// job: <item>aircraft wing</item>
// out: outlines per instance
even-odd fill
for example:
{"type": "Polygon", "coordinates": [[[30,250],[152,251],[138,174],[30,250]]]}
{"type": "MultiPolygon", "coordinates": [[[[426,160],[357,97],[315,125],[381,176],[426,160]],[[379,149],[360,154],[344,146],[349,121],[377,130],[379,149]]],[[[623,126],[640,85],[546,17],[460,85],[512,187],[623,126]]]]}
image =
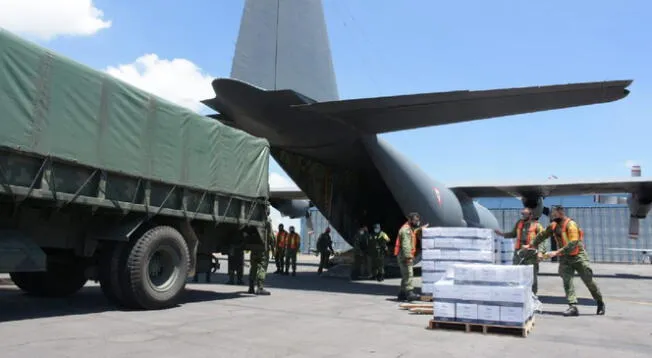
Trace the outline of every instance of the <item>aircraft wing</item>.
{"type": "Polygon", "coordinates": [[[279,187],[275,188],[270,188],[270,198],[273,199],[298,200],[310,200],[299,188],[295,187],[279,187]]]}
{"type": "Polygon", "coordinates": [[[477,91],[457,91],[335,101],[294,105],[293,108],[315,112],[341,119],[365,133],[380,133],[483,119],[511,115],[616,101],[627,96],[629,92],[626,88],[631,84],[631,80],[599,82],[477,91]]]}
{"type": "Polygon", "coordinates": [[[515,197],[542,196],[542,197],[593,194],[643,193],[648,193],[652,194],[652,179],[646,178],[635,177],[633,178],[606,180],[574,181],[551,180],[537,183],[508,184],[492,185],[461,185],[449,187],[455,192],[461,192],[472,198],[483,197],[504,197],[508,196],[515,197]]]}

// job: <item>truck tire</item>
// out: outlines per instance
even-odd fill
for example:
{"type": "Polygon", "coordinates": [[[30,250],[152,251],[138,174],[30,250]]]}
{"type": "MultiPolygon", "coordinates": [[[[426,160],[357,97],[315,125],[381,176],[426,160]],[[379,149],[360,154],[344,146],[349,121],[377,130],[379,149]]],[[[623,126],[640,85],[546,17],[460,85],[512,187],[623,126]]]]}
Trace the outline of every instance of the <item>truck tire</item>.
{"type": "Polygon", "coordinates": [[[167,226],[158,226],[149,230],[134,242],[129,254],[126,265],[130,290],[129,294],[143,309],[160,309],[174,306],[178,298],[185,288],[190,262],[189,250],[183,236],[174,228],[167,226]]]}
{"type": "Polygon", "coordinates": [[[64,297],[69,296],[77,292],[84,286],[87,281],[84,271],[85,267],[76,263],[56,263],[58,264],[47,263],[47,271],[43,272],[16,272],[10,273],[11,280],[22,290],[31,295],[43,297],[64,297]]]}
{"type": "Polygon", "coordinates": [[[126,274],[126,258],[129,253],[130,245],[124,242],[111,242],[104,248],[100,257],[99,268],[99,279],[101,288],[104,295],[111,303],[124,308],[138,308],[133,299],[125,294],[129,282],[125,280],[126,274]]]}

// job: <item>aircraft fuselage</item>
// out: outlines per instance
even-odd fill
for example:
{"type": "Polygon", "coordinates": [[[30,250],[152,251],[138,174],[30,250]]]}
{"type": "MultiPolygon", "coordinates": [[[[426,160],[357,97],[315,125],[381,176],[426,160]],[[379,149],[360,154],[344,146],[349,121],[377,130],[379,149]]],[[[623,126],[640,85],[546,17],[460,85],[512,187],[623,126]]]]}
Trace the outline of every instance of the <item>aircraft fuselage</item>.
{"type": "Polygon", "coordinates": [[[234,80],[214,82],[216,97],[211,104],[230,120],[230,124],[253,135],[265,138],[270,142],[273,156],[291,178],[320,210],[334,228],[349,242],[354,232],[360,224],[370,225],[377,221],[393,235],[405,220],[405,214],[416,211],[421,214],[423,223],[428,223],[432,226],[457,227],[465,226],[499,228],[497,220],[490,211],[469,199],[455,194],[443,184],[432,179],[418,166],[375,135],[362,133],[345,123],[327,116],[303,111],[294,106],[311,102],[302,96],[291,91],[266,92],[234,80]],[[354,173],[356,179],[348,184],[331,184],[333,193],[324,193],[324,184],[310,185],[311,177],[322,175],[289,163],[288,155],[293,155],[323,164],[324,173],[354,173]]]}

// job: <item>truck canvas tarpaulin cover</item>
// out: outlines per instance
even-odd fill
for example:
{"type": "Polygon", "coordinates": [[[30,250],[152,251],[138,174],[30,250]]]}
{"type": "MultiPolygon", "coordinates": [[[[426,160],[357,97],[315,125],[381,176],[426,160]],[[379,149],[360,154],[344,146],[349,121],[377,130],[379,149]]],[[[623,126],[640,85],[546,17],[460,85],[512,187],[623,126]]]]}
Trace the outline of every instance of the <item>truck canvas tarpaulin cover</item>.
{"type": "Polygon", "coordinates": [[[10,149],[73,162],[86,166],[181,186],[251,198],[267,198],[269,193],[268,178],[269,144],[265,139],[255,137],[183,108],[118,80],[110,75],[84,66],[24,40],[0,28],[0,145],[10,149]]]}

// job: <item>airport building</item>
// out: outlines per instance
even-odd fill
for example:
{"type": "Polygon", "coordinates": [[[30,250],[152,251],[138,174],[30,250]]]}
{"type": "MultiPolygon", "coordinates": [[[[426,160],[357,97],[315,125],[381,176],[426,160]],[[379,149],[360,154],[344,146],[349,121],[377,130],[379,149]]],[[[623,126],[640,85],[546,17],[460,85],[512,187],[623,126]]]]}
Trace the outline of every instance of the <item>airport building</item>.
{"type": "MultiPolygon", "coordinates": [[[[604,263],[641,263],[644,257],[640,252],[612,250],[616,248],[652,249],[652,220],[649,216],[645,219],[640,221],[639,239],[633,240],[628,237],[629,221],[629,210],[626,204],[602,204],[597,202],[592,194],[580,196],[551,197],[544,200],[544,206],[563,205],[567,210],[567,214],[578,222],[585,232],[585,244],[592,261],[604,263]]],[[[484,198],[476,200],[493,212],[504,231],[511,230],[518,219],[522,205],[519,199],[512,198],[484,198]]],[[[308,236],[305,217],[301,221],[302,252],[307,253],[315,249],[316,240],[318,236],[327,227],[328,221],[314,208],[311,212],[314,229],[313,236],[308,236]]],[[[337,251],[345,251],[352,248],[339,234],[332,230],[333,248],[337,251]]],[[[545,226],[549,223],[547,216],[541,216],[540,223],[545,226]]],[[[397,233],[387,233],[392,237],[397,233]]]]}

